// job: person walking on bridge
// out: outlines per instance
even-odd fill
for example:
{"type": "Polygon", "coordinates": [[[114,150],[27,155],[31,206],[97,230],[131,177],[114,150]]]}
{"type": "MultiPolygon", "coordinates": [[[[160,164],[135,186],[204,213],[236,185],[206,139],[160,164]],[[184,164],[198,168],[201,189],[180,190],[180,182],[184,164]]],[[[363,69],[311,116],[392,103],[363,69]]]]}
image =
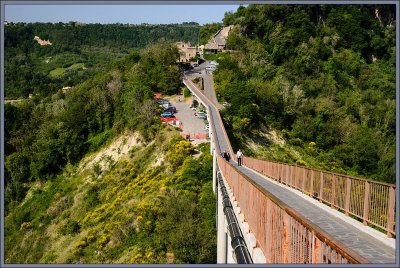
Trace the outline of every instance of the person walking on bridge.
{"type": "Polygon", "coordinates": [[[237,155],[238,162],[238,166],[241,166],[242,164],[242,160],[243,154],[240,149],[237,151],[236,157],[237,155]]]}
{"type": "Polygon", "coordinates": [[[229,162],[230,156],[229,154],[225,149],[222,154],[221,154],[224,159],[229,162]]]}

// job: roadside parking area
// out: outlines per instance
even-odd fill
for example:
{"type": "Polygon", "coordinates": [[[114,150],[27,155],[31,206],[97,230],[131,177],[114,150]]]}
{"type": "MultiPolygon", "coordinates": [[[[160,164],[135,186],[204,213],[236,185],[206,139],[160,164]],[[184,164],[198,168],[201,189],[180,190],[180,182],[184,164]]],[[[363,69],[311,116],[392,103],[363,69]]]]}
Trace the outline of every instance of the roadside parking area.
{"type": "Polygon", "coordinates": [[[175,115],[178,120],[182,123],[182,137],[186,138],[186,135],[190,135],[190,140],[195,143],[207,142],[208,133],[209,131],[204,127],[209,123],[205,120],[201,119],[200,120],[198,116],[194,116],[196,112],[191,109],[190,106],[192,103],[192,97],[188,97],[185,101],[182,95],[174,96],[166,99],[168,99],[172,105],[176,107],[176,111],[175,115]]]}

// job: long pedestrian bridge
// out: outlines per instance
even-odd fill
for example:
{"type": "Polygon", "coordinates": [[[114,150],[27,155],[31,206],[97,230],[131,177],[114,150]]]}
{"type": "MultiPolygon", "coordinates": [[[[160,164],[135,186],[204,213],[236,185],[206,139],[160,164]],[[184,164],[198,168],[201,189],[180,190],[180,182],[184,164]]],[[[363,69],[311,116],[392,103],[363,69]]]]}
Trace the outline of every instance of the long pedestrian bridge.
{"type": "Polygon", "coordinates": [[[395,208],[396,192],[396,185],[374,181],[293,165],[244,157],[242,166],[237,166],[236,157],[229,140],[219,113],[211,75],[202,74],[204,90],[200,90],[186,75],[183,80],[184,83],[198,100],[207,108],[210,126],[211,150],[213,157],[213,189],[217,196],[217,262],[221,263],[316,264],[368,264],[395,264],[399,262],[396,258],[395,208]],[[233,159],[228,162],[220,156],[224,150],[229,152],[233,159]]]}

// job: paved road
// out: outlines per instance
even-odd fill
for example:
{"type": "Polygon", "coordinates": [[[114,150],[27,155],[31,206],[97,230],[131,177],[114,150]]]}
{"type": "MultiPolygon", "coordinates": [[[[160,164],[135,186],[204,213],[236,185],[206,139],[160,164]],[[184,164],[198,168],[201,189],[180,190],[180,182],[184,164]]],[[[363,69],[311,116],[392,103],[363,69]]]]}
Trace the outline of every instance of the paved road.
{"type": "Polygon", "coordinates": [[[231,156],[233,153],[231,150],[230,145],[225,137],[223,125],[222,127],[218,119],[219,113],[217,109],[212,105],[210,101],[190,80],[191,79],[185,79],[184,82],[193,93],[205,104],[209,104],[209,110],[208,108],[210,124],[213,124],[210,122],[213,122],[214,127],[211,131],[215,131],[217,135],[216,136],[218,140],[216,143],[219,149],[219,152],[223,152],[224,150],[231,151],[231,156]]]}
{"type": "MultiPolygon", "coordinates": [[[[308,219],[335,238],[355,251],[373,263],[395,263],[395,249],[391,248],[372,236],[358,229],[352,225],[339,218],[335,217],[331,214],[298,195],[283,187],[269,181],[259,174],[242,166],[237,168],[250,178],[284,203],[293,208],[303,215],[308,219]]],[[[214,107],[209,99],[205,96],[191,83],[186,81],[190,89],[197,94],[198,94],[202,101],[209,104],[210,124],[214,124],[218,145],[221,151],[230,149],[229,142],[224,134],[223,127],[218,119],[218,110],[214,107]]]]}
{"type": "Polygon", "coordinates": [[[218,109],[222,109],[223,107],[218,101],[216,95],[214,87],[214,84],[212,72],[204,70],[210,63],[210,61],[206,61],[193,69],[192,71],[187,72],[187,77],[202,77],[204,82],[204,90],[203,92],[206,96],[218,109]]]}

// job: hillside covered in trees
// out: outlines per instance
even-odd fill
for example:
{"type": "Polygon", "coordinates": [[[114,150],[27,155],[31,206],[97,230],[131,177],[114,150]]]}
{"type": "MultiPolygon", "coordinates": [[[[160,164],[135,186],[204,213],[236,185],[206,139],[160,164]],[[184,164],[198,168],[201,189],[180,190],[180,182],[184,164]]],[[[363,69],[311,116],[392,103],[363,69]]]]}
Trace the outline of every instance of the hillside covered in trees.
{"type": "Polygon", "coordinates": [[[227,40],[228,48],[236,51],[218,55],[219,67],[214,74],[217,93],[221,101],[227,101],[228,105],[222,114],[235,148],[246,147],[245,154],[273,160],[299,164],[394,183],[395,179],[395,32],[395,7],[391,5],[251,5],[239,7],[236,12],[224,14],[223,25],[237,25],[227,40]]]}
{"type": "Polygon", "coordinates": [[[174,41],[196,42],[200,26],[196,23],[191,23],[160,25],[143,24],[139,25],[117,24],[85,24],[74,22],[68,23],[8,23],[5,27],[5,98],[26,98],[29,94],[33,94],[45,96],[55,92],[61,88],[75,86],[99,72],[104,70],[109,63],[128,54],[133,49],[143,49],[146,45],[164,41],[174,41]],[[41,45],[33,39],[36,35],[43,40],[49,40],[53,45],[41,45]]]}
{"type": "Polygon", "coordinates": [[[109,65],[101,72],[75,87],[65,91],[61,89],[46,96],[35,96],[17,103],[5,105],[5,183],[5,202],[6,206],[5,229],[5,263],[216,263],[215,212],[215,202],[211,184],[212,162],[208,145],[196,147],[181,138],[178,131],[173,128],[162,125],[159,119],[160,108],[153,98],[153,92],[174,93],[179,89],[180,72],[176,60],[179,56],[177,47],[172,43],[161,42],[133,52],[109,65]],[[114,158],[100,153],[107,150],[118,156],[114,158]],[[129,140],[134,141],[127,149],[121,149],[129,140]],[[119,140],[121,145],[114,147],[119,140]]]}

